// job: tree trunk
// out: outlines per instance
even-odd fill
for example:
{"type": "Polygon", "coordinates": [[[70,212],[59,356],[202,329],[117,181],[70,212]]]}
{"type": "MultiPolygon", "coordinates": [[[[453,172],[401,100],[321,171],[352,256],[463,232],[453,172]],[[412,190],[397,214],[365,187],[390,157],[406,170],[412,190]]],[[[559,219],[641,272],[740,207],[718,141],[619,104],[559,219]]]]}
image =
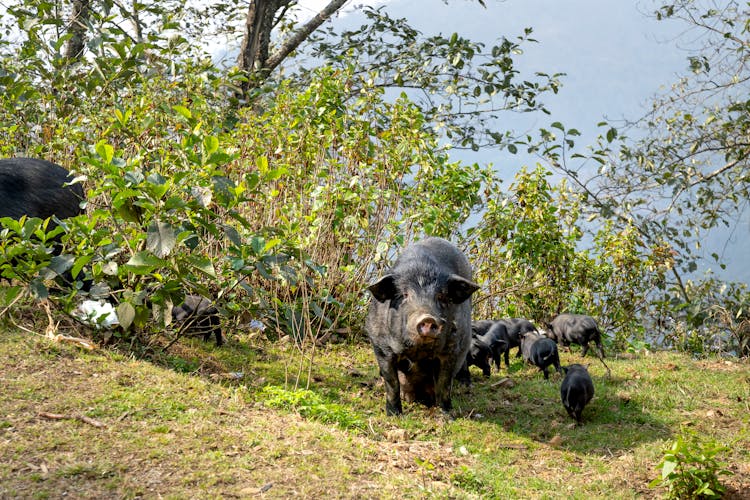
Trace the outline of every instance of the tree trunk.
{"type": "Polygon", "coordinates": [[[277,11],[282,7],[287,7],[291,0],[252,0],[249,6],[243,39],[238,61],[239,68],[247,77],[247,81],[242,83],[242,97],[246,96],[249,90],[257,86],[257,78],[263,79],[268,75],[264,73],[265,64],[268,59],[271,35],[274,25],[274,19],[277,11]]]}
{"type": "Polygon", "coordinates": [[[251,0],[247,15],[243,40],[238,60],[238,66],[248,79],[242,84],[239,98],[246,98],[250,90],[258,87],[263,80],[293,51],[317,28],[344,5],[347,0],[331,0],[319,13],[289,36],[274,54],[270,55],[270,48],[271,33],[276,24],[283,16],[283,12],[277,18],[277,11],[290,8],[291,0],[251,0]]]}
{"type": "Polygon", "coordinates": [[[67,41],[64,56],[70,64],[76,62],[82,57],[85,43],[86,26],[90,16],[90,0],[73,0],[73,10],[68,30],[72,37],[67,41]]]}

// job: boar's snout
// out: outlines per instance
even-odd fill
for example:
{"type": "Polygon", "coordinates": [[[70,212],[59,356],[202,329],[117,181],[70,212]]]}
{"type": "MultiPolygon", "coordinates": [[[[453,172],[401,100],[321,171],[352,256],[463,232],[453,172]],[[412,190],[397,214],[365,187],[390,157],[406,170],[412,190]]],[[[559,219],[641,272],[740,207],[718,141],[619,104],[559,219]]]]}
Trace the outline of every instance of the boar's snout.
{"type": "Polygon", "coordinates": [[[416,320],[416,328],[417,332],[420,337],[438,337],[442,331],[445,321],[428,314],[422,314],[416,320]]]}

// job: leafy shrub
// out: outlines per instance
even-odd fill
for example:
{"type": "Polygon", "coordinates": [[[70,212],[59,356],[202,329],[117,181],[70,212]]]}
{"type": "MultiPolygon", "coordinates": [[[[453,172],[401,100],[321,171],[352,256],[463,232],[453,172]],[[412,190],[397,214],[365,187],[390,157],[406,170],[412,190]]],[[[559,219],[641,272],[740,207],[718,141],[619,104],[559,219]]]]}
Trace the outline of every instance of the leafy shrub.
{"type": "MultiPolygon", "coordinates": [[[[426,39],[415,45],[400,43],[418,34],[405,25],[370,12],[371,27],[346,35],[360,41],[345,51],[321,41],[320,48],[331,55],[332,65],[298,72],[285,82],[269,80],[243,109],[234,97],[239,75],[216,67],[195,42],[184,37],[179,14],[142,17],[143,36],[129,37],[114,13],[92,8],[87,56],[73,62],[64,58],[65,22],[51,3],[18,1],[0,17],[0,24],[19,38],[0,42],[0,154],[45,157],[87,177],[87,215],[65,221],[64,254],[52,258],[45,238],[29,239],[38,228],[9,227],[0,242],[0,251],[21,264],[14,270],[5,259],[0,273],[23,283],[0,293],[0,307],[16,301],[24,290],[33,298],[48,297],[47,280],[68,270],[77,281],[70,294],[51,298],[66,311],[72,310],[85,281],[96,283],[90,294],[107,297],[117,304],[121,338],[148,344],[154,336],[170,329],[170,308],[188,293],[210,296],[226,321],[264,320],[269,337],[288,335],[301,347],[333,331],[360,337],[367,303],[366,283],[388,266],[402,244],[431,235],[452,239],[468,252],[483,290],[475,299],[477,317],[522,316],[540,321],[564,311],[596,315],[621,348],[644,335],[643,316],[672,263],[669,247],[650,242],[647,252],[636,229],[625,221],[603,226],[587,239],[580,216],[587,199],[562,182],[556,185],[546,168],[521,169],[507,188],[492,167],[451,162],[445,139],[473,149],[490,139],[469,113],[451,125],[443,120],[471,96],[505,95],[508,108],[529,111],[542,108],[536,97],[558,87],[557,75],[537,74],[538,81],[519,79],[510,56],[519,46],[505,39],[491,54],[500,66],[471,63],[482,47],[460,37],[426,39]],[[410,56],[381,71],[386,82],[426,89],[442,88],[460,99],[420,108],[416,94],[388,92],[364,63],[385,47],[410,56]],[[491,85],[481,86],[453,71],[464,67],[475,70],[491,85]],[[396,37],[384,47],[380,30],[396,37]],[[439,71],[424,71],[426,62],[439,71]]],[[[521,144],[509,130],[491,134],[492,142],[516,151],[521,144]]],[[[556,122],[550,126],[568,138],[579,133],[556,122]]],[[[746,330],[735,328],[741,352],[746,352],[746,330]]],[[[544,139],[554,142],[555,130],[547,130],[544,139]]],[[[155,3],[152,14],[164,11],[155,3]]]]}
{"type": "Polygon", "coordinates": [[[719,482],[719,476],[733,474],[725,468],[726,464],[715,458],[721,453],[729,449],[711,440],[702,442],[696,434],[691,432],[677,438],[670,448],[666,450],[663,458],[659,466],[661,470],[661,476],[650,483],[650,487],[654,487],[664,485],[668,487],[668,499],[696,499],[700,498],[713,499],[720,499],[726,488],[719,482]]]}

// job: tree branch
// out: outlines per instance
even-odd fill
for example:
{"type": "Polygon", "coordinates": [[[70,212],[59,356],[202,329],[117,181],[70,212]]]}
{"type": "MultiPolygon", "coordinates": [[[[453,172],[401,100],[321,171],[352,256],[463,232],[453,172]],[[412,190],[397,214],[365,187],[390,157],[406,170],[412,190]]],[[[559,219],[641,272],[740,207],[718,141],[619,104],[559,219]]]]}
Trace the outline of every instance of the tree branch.
{"type": "Polygon", "coordinates": [[[333,0],[321,10],[321,11],[286,40],[273,55],[268,58],[265,65],[262,69],[267,72],[269,72],[276,68],[281,62],[316,30],[320,26],[343,6],[347,0],[333,0]]]}

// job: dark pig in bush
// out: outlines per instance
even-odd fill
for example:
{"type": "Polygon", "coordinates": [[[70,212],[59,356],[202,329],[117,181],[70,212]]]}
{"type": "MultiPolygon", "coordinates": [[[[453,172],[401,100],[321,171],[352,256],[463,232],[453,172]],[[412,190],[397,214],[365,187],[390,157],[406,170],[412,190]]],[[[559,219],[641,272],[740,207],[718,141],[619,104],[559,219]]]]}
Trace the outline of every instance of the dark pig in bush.
{"type": "Polygon", "coordinates": [[[524,332],[521,336],[521,347],[525,361],[530,362],[539,368],[544,374],[545,379],[549,378],[548,369],[549,366],[554,366],[558,373],[562,373],[557,346],[553,340],[547,338],[536,332],[524,332]]]}
{"type": "Polygon", "coordinates": [[[579,425],[581,422],[581,415],[584,408],[594,396],[594,385],[586,367],[579,364],[572,364],[563,368],[565,375],[561,385],[561,397],[563,405],[570,416],[575,419],[579,425]]]}
{"type": "Polygon", "coordinates": [[[175,323],[183,325],[185,331],[195,334],[199,334],[203,336],[203,341],[209,341],[212,335],[215,336],[216,345],[220,347],[223,343],[222,332],[220,324],[219,312],[208,298],[198,295],[187,295],[181,305],[177,306],[172,309],[172,317],[175,323]]]}
{"type": "Polygon", "coordinates": [[[549,323],[546,325],[548,330],[546,336],[563,345],[568,347],[572,343],[578,344],[582,346],[582,357],[587,354],[589,341],[593,341],[596,345],[598,357],[607,369],[608,374],[610,370],[604,361],[604,353],[601,338],[601,333],[595,320],[591,317],[586,315],[565,313],[557,316],[549,323]]]}
{"type": "MultiPolygon", "coordinates": [[[[53,217],[63,219],[82,214],[81,202],[84,198],[83,188],[80,183],[68,184],[75,180],[68,170],[59,165],[45,160],[30,158],[9,158],[0,160],[0,218],[7,217],[18,219],[24,216],[31,218],[47,219],[53,217]]],[[[68,269],[60,268],[55,271],[61,274],[62,280],[67,284],[73,283],[73,278],[68,269]]],[[[61,246],[55,243],[52,254],[58,257],[61,253],[61,246]]],[[[57,226],[53,218],[46,228],[50,230],[57,226]]],[[[85,290],[90,289],[91,283],[87,281],[83,285],[85,290]]],[[[11,259],[11,264],[15,267],[16,261],[11,259]]],[[[56,237],[52,242],[60,240],[56,237]]]]}
{"type": "Polygon", "coordinates": [[[45,160],[29,158],[0,159],[0,217],[9,217],[18,219],[24,216],[45,219],[53,216],[62,219],[79,215],[82,211],[80,205],[84,197],[83,189],[80,183],[68,185],[73,179],[68,170],[59,165],[45,160]]]}
{"type": "Polygon", "coordinates": [[[438,238],[428,238],[405,248],[388,273],[368,287],[373,297],[370,304],[365,326],[386,388],[386,414],[397,415],[402,413],[401,392],[407,401],[415,401],[431,406],[438,404],[445,413],[452,408],[451,393],[454,378],[464,364],[471,342],[471,296],[479,287],[473,282],[470,264],[462,252],[448,241],[438,238]]]}

